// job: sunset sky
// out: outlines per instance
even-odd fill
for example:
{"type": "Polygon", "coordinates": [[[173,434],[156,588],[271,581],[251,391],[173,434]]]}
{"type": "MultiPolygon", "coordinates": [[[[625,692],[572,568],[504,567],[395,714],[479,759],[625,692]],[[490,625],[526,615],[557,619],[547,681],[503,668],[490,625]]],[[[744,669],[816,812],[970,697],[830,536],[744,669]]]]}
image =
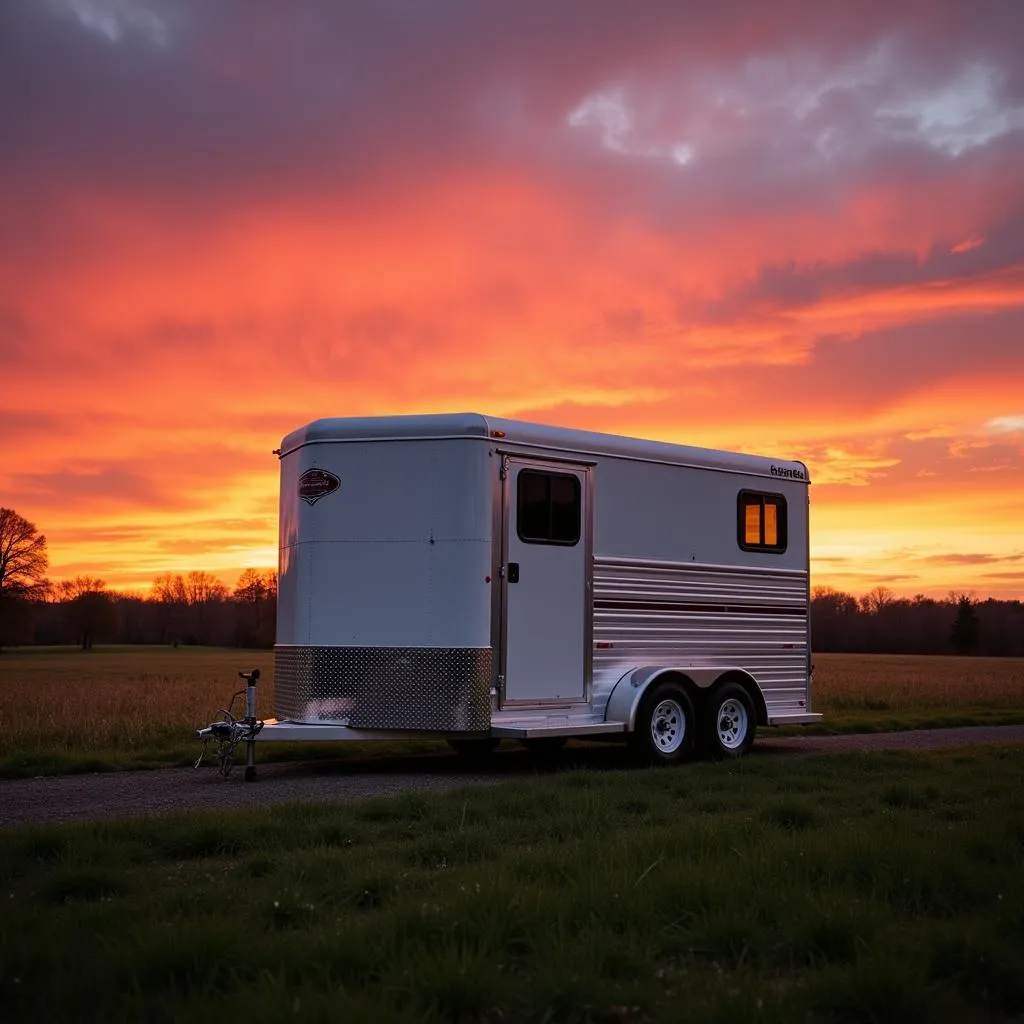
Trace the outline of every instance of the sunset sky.
{"type": "Polygon", "coordinates": [[[703,4],[674,0],[366,0],[2,0],[0,10],[0,498],[48,535],[53,580],[88,572],[116,588],[145,590],[157,573],[207,569],[232,586],[244,567],[276,564],[278,442],[286,432],[316,417],[466,410],[805,460],[812,470],[812,582],[860,594],[882,584],[901,594],[1024,597],[1024,3],[1019,0],[720,0],[703,4]]]}

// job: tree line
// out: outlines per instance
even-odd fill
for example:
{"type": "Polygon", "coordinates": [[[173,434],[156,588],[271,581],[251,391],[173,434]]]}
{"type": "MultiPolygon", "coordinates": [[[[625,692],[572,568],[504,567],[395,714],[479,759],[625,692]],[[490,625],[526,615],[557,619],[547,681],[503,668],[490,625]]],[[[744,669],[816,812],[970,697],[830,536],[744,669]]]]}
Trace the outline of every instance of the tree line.
{"type": "Polygon", "coordinates": [[[97,643],[212,645],[216,646],[273,647],[275,630],[277,587],[276,572],[244,569],[232,590],[209,572],[197,570],[183,574],[164,573],[155,577],[148,595],[113,592],[102,579],[84,575],[54,583],[46,578],[48,559],[46,539],[33,524],[10,509],[0,507],[0,647],[33,644],[76,644],[87,650],[97,643]]]}
{"type": "MultiPolygon", "coordinates": [[[[0,648],[16,644],[78,644],[88,650],[94,643],[185,644],[256,647],[273,647],[276,616],[277,578],[274,572],[246,569],[232,590],[207,571],[157,575],[147,596],[110,592],[103,580],[83,575],[53,585],[45,576],[48,564],[45,535],[12,510],[0,507],[0,648]]],[[[899,598],[882,586],[859,598],[825,586],[811,592],[812,647],[819,651],[924,654],[968,654],[1024,657],[1024,605],[1021,601],[981,600],[956,592],[941,600],[927,597],[899,598]]]]}
{"type": "Polygon", "coordinates": [[[812,647],[819,651],[909,654],[1008,656],[1024,657],[1024,603],[1018,600],[975,599],[967,594],[951,592],[945,600],[918,595],[910,599],[896,597],[888,588],[878,587],[861,598],[826,587],[813,589],[811,603],[812,647]]]}

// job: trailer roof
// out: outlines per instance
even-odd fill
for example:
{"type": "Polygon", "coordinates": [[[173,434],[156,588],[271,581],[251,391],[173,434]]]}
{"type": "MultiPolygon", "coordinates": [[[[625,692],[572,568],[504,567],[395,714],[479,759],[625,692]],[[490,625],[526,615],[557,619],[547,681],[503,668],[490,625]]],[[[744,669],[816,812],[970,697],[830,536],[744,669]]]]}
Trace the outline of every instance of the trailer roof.
{"type": "Polygon", "coordinates": [[[808,468],[800,462],[582,430],[550,426],[471,413],[454,413],[371,417],[343,417],[318,419],[289,433],[282,441],[281,454],[286,454],[308,444],[335,442],[469,438],[488,438],[504,447],[536,449],[539,453],[616,457],[704,467],[809,482],[808,468]]]}

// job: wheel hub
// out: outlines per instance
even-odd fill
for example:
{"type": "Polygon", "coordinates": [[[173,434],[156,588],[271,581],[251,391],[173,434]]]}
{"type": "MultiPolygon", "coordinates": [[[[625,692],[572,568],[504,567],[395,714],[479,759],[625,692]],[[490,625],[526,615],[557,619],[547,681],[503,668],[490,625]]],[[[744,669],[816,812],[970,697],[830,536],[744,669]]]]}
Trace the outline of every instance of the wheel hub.
{"type": "Polygon", "coordinates": [[[739,747],[745,742],[749,726],[749,720],[746,708],[736,699],[729,699],[719,708],[718,729],[719,742],[727,749],[735,749],[739,747]]]}
{"type": "Polygon", "coordinates": [[[686,716],[681,707],[674,700],[664,700],[656,708],[651,719],[651,736],[657,748],[665,753],[672,753],[678,749],[684,741],[686,726],[686,716]]]}

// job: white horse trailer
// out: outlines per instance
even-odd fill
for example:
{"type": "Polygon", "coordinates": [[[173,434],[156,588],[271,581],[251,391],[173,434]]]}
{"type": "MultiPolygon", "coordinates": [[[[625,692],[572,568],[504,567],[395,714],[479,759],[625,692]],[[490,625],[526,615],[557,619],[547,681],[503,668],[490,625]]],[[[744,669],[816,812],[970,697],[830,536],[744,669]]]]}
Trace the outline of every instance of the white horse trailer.
{"type": "Polygon", "coordinates": [[[320,419],[287,435],[281,446],[280,549],[274,713],[258,733],[259,741],[363,739],[400,734],[444,736],[463,749],[483,748],[505,737],[535,742],[619,733],[659,761],[678,761],[698,746],[716,756],[738,756],[750,748],[756,726],[812,722],[809,628],[808,473],[803,463],[465,414],[320,419]]]}

